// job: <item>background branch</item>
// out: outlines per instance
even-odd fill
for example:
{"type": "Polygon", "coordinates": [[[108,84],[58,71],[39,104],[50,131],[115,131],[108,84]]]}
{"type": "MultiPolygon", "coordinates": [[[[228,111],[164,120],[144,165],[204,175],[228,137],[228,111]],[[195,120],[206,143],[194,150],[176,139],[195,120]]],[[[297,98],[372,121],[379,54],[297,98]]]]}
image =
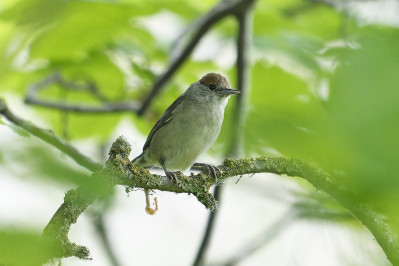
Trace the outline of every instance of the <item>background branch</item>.
{"type": "Polygon", "coordinates": [[[195,32],[190,40],[185,47],[172,61],[166,71],[158,77],[151,89],[150,93],[143,103],[141,107],[138,112],[139,115],[143,115],[150,105],[155,96],[159,93],[165,84],[182,65],[186,60],[191,53],[198,44],[202,38],[208,31],[212,26],[224,18],[229,15],[233,15],[239,12],[248,5],[250,5],[254,0],[243,0],[234,2],[222,0],[221,2],[217,4],[214,8],[196,22],[197,28],[195,32]]]}
{"type": "MultiPolygon", "coordinates": [[[[237,64],[237,89],[241,92],[236,99],[236,106],[232,119],[232,126],[231,135],[232,135],[227,154],[227,157],[238,158],[241,156],[243,148],[243,133],[250,90],[248,63],[249,57],[249,49],[252,27],[252,18],[251,9],[255,1],[245,1],[246,5],[236,13],[236,17],[238,24],[237,53],[236,66],[237,64]]],[[[195,266],[202,265],[210,242],[218,210],[210,213],[203,238],[193,264],[195,266]]],[[[223,188],[223,183],[215,187],[214,196],[216,201],[218,201],[220,207],[223,188]]]]}
{"type": "Polygon", "coordinates": [[[107,233],[106,226],[104,223],[104,216],[101,212],[97,214],[99,215],[93,216],[94,223],[97,233],[100,238],[104,248],[104,250],[111,263],[112,266],[117,266],[121,265],[118,260],[114,251],[110,240],[107,233]]]}
{"type": "MultiPolygon", "coordinates": [[[[214,210],[216,211],[210,212],[207,223],[204,235],[196,256],[193,265],[194,266],[202,265],[204,260],[204,258],[208,249],[211,238],[211,237],[213,233],[215,222],[218,212],[218,210],[214,210]]],[[[216,201],[220,204],[222,188],[224,186],[220,185],[219,185],[215,187],[213,195],[216,201]]]]}
{"type": "Polygon", "coordinates": [[[36,105],[48,108],[61,110],[74,112],[97,113],[120,112],[130,111],[136,113],[138,110],[138,103],[133,101],[127,102],[110,102],[105,96],[101,94],[97,87],[92,83],[83,84],[65,80],[58,71],[54,73],[42,80],[34,84],[29,87],[25,99],[25,103],[36,105]],[[40,91],[48,87],[53,84],[58,84],[62,89],[69,90],[86,91],[90,93],[101,102],[101,106],[91,106],[67,103],[66,102],[52,101],[39,99],[38,95],[40,91]]]}
{"type": "Polygon", "coordinates": [[[234,111],[231,134],[232,135],[227,156],[235,158],[241,156],[243,148],[243,132],[247,111],[249,97],[251,88],[249,79],[250,71],[248,66],[251,37],[252,35],[252,7],[255,1],[253,0],[247,2],[247,6],[239,12],[236,16],[238,24],[237,51],[236,67],[237,75],[237,89],[241,92],[236,99],[236,107],[233,109],[234,111]]]}
{"type": "Polygon", "coordinates": [[[55,147],[72,158],[75,162],[91,171],[95,171],[101,168],[102,165],[94,161],[90,158],[86,156],[81,153],[75,148],[69,144],[65,141],[57,137],[52,131],[40,128],[28,121],[22,119],[17,116],[10,111],[7,106],[5,101],[2,99],[0,99],[0,113],[15,125],[22,128],[30,133],[55,147]]]}
{"type": "MultiPolygon", "coordinates": [[[[269,225],[260,232],[256,234],[253,238],[237,249],[231,252],[232,256],[224,262],[214,263],[208,265],[229,266],[236,265],[258,251],[268,245],[280,234],[286,232],[287,228],[288,227],[294,224],[297,219],[310,219],[324,221],[347,222],[355,220],[354,216],[346,209],[342,208],[338,208],[333,210],[326,208],[324,204],[331,201],[331,198],[325,193],[321,191],[314,191],[311,193],[299,194],[299,200],[292,204],[276,221],[269,225]]],[[[271,194],[268,193],[265,195],[269,196],[271,194]]],[[[269,220],[269,216],[265,219],[269,220]]]]}
{"type": "Polygon", "coordinates": [[[262,248],[271,242],[285,229],[293,222],[296,217],[296,209],[291,207],[275,222],[267,227],[264,231],[259,233],[255,238],[250,241],[240,249],[235,252],[232,258],[225,262],[217,265],[222,266],[231,266],[236,265],[249,256],[261,248],[262,248]]]}
{"type": "Polygon", "coordinates": [[[81,113],[79,112],[90,113],[107,113],[114,112],[112,113],[121,112],[127,112],[125,111],[137,112],[138,108],[136,102],[126,102],[106,103],[99,106],[94,106],[90,107],[90,106],[77,105],[60,102],[53,102],[36,99],[30,99],[26,98],[25,103],[38,105],[44,107],[48,108],[81,113]]]}

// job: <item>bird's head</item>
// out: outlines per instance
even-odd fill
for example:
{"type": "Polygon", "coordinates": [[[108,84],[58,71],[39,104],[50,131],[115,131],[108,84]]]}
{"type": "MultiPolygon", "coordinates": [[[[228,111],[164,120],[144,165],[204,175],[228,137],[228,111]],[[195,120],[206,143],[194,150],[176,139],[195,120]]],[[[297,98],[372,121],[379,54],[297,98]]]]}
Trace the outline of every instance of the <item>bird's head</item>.
{"type": "Polygon", "coordinates": [[[187,90],[186,95],[198,98],[211,101],[216,100],[222,100],[233,94],[238,94],[241,92],[231,88],[230,84],[225,77],[217,73],[209,73],[204,76],[197,82],[193,83],[187,90]]]}

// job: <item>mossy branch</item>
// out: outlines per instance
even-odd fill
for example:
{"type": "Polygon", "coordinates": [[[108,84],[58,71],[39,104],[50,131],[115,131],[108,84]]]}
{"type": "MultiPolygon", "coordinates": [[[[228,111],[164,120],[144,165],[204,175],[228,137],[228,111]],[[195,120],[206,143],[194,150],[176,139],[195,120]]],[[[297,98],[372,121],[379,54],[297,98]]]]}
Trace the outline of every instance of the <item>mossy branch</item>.
{"type": "MultiPolygon", "coordinates": [[[[122,185],[132,189],[137,188],[149,189],[192,194],[208,209],[213,210],[217,207],[217,203],[209,190],[214,184],[213,178],[202,173],[188,176],[179,175],[179,184],[171,183],[165,176],[153,175],[146,169],[132,165],[128,157],[131,150],[130,146],[123,137],[118,138],[113,144],[109,154],[109,159],[104,167],[88,158],[64,141],[58,138],[50,131],[37,127],[32,123],[22,119],[15,115],[8,109],[4,100],[0,98],[0,113],[12,123],[26,130],[32,134],[54,146],[72,158],[82,166],[93,171],[98,171],[93,174],[100,182],[105,181],[109,183],[110,190],[114,185],[122,185]]],[[[280,175],[296,176],[307,180],[316,188],[324,191],[353,213],[358,220],[369,229],[393,265],[399,265],[399,248],[397,236],[380,216],[367,206],[354,197],[350,192],[334,183],[332,178],[326,173],[319,169],[312,167],[299,159],[258,157],[258,158],[242,159],[238,160],[228,159],[219,167],[221,173],[218,177],[219,181],[235,176],[256,173],[272,173],[280,175]]],[[[76,223],[78,218],[95,199],[105,195],[91,195],[80,189],[75,189],[67,192],[63,203],[54,215],[45,229],[43,235],[57,241],[59,245],[59,251],[56,257],[65,257],[74,256],[84,259],[89,259],[89,250],[85,247],[71,243],[68,238],[68,233],[72,224],[76,223]]]]}
{"type": "Polygon", "coordinates": [[[90,158],[86,156],[81,153],[75,148],[64,140],[59,138],[50,130],[44,129],[37,126],[32,123],[21,118],[11,112],[6,103],[4,99],[0,98],[0,114],[7,118],[10,122],[17,126],[22,128],[27,131],[31,134],[41,139],[46,142],[55,147],[70,157],[76,162],[89,170],[94,171],[101,169],[102,165],[94,161],[90,158]]]}
{"type": "MultiPolygon", "coordinates": [[[[304,178],[316,188],[325,191],[353,213],[355,217],[371,231],[391,262],[395,265],[399,265],[399,248],[396,236],[385,222],[372,210],[357,200],[345,189],[336,185],[328,174],[297,159],[260,157],[240,160],[228,159],[218,168],[222,171],[218,177],[219,182],[233,176],[258,173],[271,173],[282,175],[294,176],[304,178]]],[[[214,210],[218,207],[216,202],[209,190],[215,183],[213,178],[203,173],[187,176],[179,175],[179,181],[177,185],[164,176],[152,175],[148,170],[133,165],[128,158],[130,151],[130,145],[123,137],[119,137],[113,144],[109,153],[109,159],[102,170],[94,174],[98,178],[102,178],[112,186],[121,185],[131,189],[140,188],[192,194],[209,210],[214,210]]],[[[68,233],[71,225],[75,223],[80,214],[97,198],[103,195],[88,195],[78,189],[69,191],[66,195],[64,202],[44,230],[44,235],[58,240],[60,244],[60,257],[76,256],[85,259],[89,258],[89,253],[87,248],[71,243],[68,239],[68,233]]]]}

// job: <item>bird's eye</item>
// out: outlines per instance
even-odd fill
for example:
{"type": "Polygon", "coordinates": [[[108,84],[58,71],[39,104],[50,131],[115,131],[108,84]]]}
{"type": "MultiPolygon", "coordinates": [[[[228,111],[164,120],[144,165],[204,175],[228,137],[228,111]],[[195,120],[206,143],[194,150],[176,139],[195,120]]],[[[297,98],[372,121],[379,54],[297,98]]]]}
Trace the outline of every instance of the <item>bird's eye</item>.
{"type": "Polygon", "coordinates": [[[214,84],[210,84],[209,87],[210,90],[215,90],[216,89],[216,85],[214,84]]]}

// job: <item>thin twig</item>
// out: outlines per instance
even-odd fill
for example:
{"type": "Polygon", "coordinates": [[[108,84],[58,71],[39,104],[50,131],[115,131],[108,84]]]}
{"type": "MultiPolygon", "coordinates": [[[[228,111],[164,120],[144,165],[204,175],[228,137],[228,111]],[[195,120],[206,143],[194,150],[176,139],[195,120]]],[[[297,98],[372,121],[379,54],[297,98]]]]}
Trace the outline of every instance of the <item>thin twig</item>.
{"type": "MultiPolygon", "coordinates": [[[[104,251],[108,258],[112,266],[117,266],[121,265],[115,252],[111,241],[108,236],[109,231],[107,229],[106,223],[104,223],[106,212],[110,207],[112,203],[113,198],[108,198],[101,201],[102,208],[98,209],[99,208],[95,208],[89,212],[93,219],[93,223],[96,229],[96,233],[97,233],[102,244],[104,251]]],[[[108,148],[105,142],[103,141],[99,147],[100,158],[105,161],[107,160],[108,156],[108,148]]]]}
{"type": "MultiPolygon", "coordinates": [[[[214,210],[216,211],[211,212],[208,219],[206,228],[200,247],[198,251],[195,259],[193,265],[194,266],[202,265],[204,260],[205,255],[213,232],[214,227],[214,223],[218,212],[218,210],[214,210]]],[[[221,195],[221,185],[217,186],[216,186],[213,194],[216,201],[220,203],[221,195]]]]}
{"type": "Polygon", "coordinates": [[[129,102],[109,102],[105,96],[101,94],[97,87],[92,83],[83,84],[65,80],[58,71],[54,73],[42,80],[34,84],[29,87],[25,99],[25,103],[30,104],[38,105],[43,107],[61,110],[74,112],[97,113],[120,112],[130,111],[136,113],[138,110],[138,103],[133,101],[129,102]],[[90,93],[101,102],[101,106],[90,106],[78,104],[73,104],[64,102],[44,100],[37,97],[40,91],[48,87],[53,84],[57,84],[64,89],[69,90],[86,91],[90,93]]]}
{"type": "Polygon", "coordinates": [[[124,102],[106,103],[99,106],[94,106],[90,107],[90,106],[77,105],[60,102],[53,102],[30,98],[26,98],[25,103],[38,105],[43,107],[73,112],[96,113],[111,113],[131,111],[132,112],[138,112],[138,104],[135,102],[124,102]]]}
{"type": "Polygon", "coordinates": [[[0,114],[1,114],[14,124],[24,129],[33,135],[39,138],[55,147],[72,158],[75,162],[84,167],[92,171],[96,171],[102,167],[102,165],[98,163],[93,161],[91,158],[87,157],[81,153],[75,148],[65,141],[57,137],[52,131],[40,128],[28,121],[22,119],[17,116],[10,111],[7,106],[4,100],[0,98],[0,114]]]}
{"type": "Polygon", "coordinates": [[[42,80],[36,83],[35,83],[28,87],[27,94],[26,98],[36,98],[38,93],[42,90],[53,84],[57,84],[66,90],[79,91],[85,91],[89,92],[96,98],[101,101],[107,101],[107,98],[103,95],[100,92],[94,83],[90,82],[81,83],[70,81],[65,80],[62,76],[58,71],[54,71],[53,73],[46,77],[42,80]]]}
{"type": "Polygon", "coordinates": [[[255,1],[251,1],[248,6],[236,15],[239,27],[238,31],[237,46],[237,89],[241,92],[236,99],[236,108],[234,108],[234,123],[232,123],[232,135],[229,147],[228,157],[236,158],[242,155],[243,137],[243,131],[245,123],[250,92],[249,70],[248,67],[250,41],[252,32],[252,15],[251,8],[255,1]]]}
{"type": "Polygon", "coordinates": [[[143,115],[150,105],[155,96],[158,94],[166,83],[180,67],[183,64],[202,38],[208,31],[212,26],[227,16],[236,14],[238,12],[248,4],[248,2],[253,2],[253,0],[243,0],[234,2],[232,1],[223,1],[223,0],[219,3],[209,12],[202,18],[198,22],[197,30],[192,37],[185,47],[181,52],[170,64],[164,73],[160,75],[156,81],[151,89],[150,93],[139,110],[137,115],[143,115]]]}
{"type": "MultiPolygon", "coordinates": [[[[246,1],[247,5],[235,14],[239,25],[237,43],[237,89],[241,92],[237,99],[235,111],[233,118],[234,124],[233,122],[232,136],[227,155],[232,158],[237,158],[242,155],[243,137],[243,129],[245,121],[249,93],[250,89],[247,85],[249,84],[248,77],[248,54],[249,50],[248,48],[251,36],[251,30],[252,24],[250,20],[252,18],[250,11],[254,1],[246,1]]],[[[218,211],[210,212],[205,232],[200,246],[193,264],[195,266],[202,265],[209,245],[213,230],[214,224],[218,211]]],[[[219,202],[219,207],[223,189],[223,185],[221,184],[215,188],[214,195],[215,199],[219,202]]]]}
{"type": "Polygon", "coordinates": [[[101,239],[104,249],[110,261],[112,266],[117,266],[121,265],[118,260],[114,252],[110,241],[108,237],[106,228],[104,224],[104,218],[102,214],[97,215],[99,216],[94,217],[94,224],[96,228],[96,230],[101,239]]]}
{"type": "Polygon", "coordinates": [[[246,244],[240,249],[233,253],[234,255],[227,261],[223,263],[218,263],[219,266],[231,266],[236,265],[249,256],[261,248],[265,247],[266,245],[270,243],[285,229],[290,225],[291,225],[294,220],[296,216],[296,212],[295,208],[289,208],[277,221],[270,225],[260,233],[253,239],[246,244]]]}
{"type": "MultiPolygon", "coordinates": [[[[268,226],[240,248],[230,253],[233,256],[222,263],[217,263],[214,265],[223,266],[231,266],[236,265],[247,258],[260,249],[271,243],[273,240],[297,219],[316,219],[332,221],[354,221],[354,217],[350,212],[345,209],[339,210],[333,210],[323,207],[323,203],[326,201],[333,201],[330,197],[324,193],[320,193],[314,191],[309,194],[303,194],[301,198],[290,206],[277,221],[268,226]]],[[[261,194],[265,196],[269,194],[261,194]]]]}

